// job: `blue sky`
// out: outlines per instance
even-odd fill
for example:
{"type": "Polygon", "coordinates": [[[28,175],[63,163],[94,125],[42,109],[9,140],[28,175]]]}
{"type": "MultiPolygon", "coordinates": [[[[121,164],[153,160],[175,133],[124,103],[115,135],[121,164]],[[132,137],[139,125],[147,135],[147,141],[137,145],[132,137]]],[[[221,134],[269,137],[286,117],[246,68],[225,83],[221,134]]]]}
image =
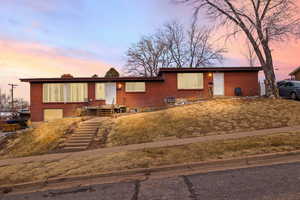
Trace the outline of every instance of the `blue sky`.
{"type": "Polygon", "coordinates": [[[102,61],[117,65],[123,64],[124,60],[123,56],[126,50],[132,43],[137,41],[142,35],[151,33],[165,22],[175,19],[185,22],[189,20],[188,9],[182,6],[171,4],[169,0],[129,0],[131,1],[119,0],[104,1],[101,4],[99,0],[43,0],[39,1],[35,0],[4,0],[1,6],[0,11],[1,22],[0,26],[1,30],[1,36],[22,41],[28,41],[40,43],[55,48],[61,49],[67,56],[75,56],[99,59],[102,61]]]}

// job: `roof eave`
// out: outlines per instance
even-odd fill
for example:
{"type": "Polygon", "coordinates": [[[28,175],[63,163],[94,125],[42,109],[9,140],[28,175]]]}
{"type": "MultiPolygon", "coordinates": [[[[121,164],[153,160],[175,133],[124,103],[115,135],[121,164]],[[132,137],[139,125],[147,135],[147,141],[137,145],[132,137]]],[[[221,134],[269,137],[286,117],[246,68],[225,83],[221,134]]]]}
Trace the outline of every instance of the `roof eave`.
{"type": "Polygon", "coordinates": [[[146,82],[151,81],[163,81],[163,79],[159,77],[148,78],[142,77],[121,77],[119,78],[28,78],[20,79],[21,82],[38,83],[47,83],[70,82],[125,82],[123,81],[130,82],[137,82],[142,81],[146,82]]]}
{"type": "Polygon", "coordinates": [[[163,73],[167,73],[186,72],[237,72],[254,71],[260,71],[263,69],[260,67],[204,67],[200,68],[161,68],[159,72],[159,74],[163,73]]]}

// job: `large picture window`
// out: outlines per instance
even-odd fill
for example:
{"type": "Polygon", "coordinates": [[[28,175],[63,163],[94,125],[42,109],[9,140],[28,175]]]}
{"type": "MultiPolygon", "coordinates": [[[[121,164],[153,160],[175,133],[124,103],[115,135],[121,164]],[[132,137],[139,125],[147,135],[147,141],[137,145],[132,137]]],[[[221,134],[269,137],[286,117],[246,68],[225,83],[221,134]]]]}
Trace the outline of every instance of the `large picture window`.
{"type": "Polygon", "coordinates": [[[178,89],[203,89],[203,73],[178,73],[177,75],[178,89]]]}
{"type": "Polygon", "coordinates": [[[52,84],[43,84],[43,101],[44,103],[57,102],[64,102],[64,98],[65,92],[64,84],[61,84],[56,83],[52,84]]]}
{"type": "Polygon", "coordinates": [[[62,103],[83,102],[87,101],[88,95],[87,87],[87,83],[67,83],[65,84],[57,83],[49,84],[43,84],[43,102],[46,103],[62,103]]]}
{"type": "Polygon", "coordinates": [[[72,83],[70,84],[66,84],[66,93],[67,95],[66,102],[84,102],[86,101],[88,97],[87,90],[87,84],[85,83],[72,83]]]}
{"type": "Polygon", "coordinates": [[[146,90],[145,82],[126,82],[126,84],[125,88],[126,92],[145,92],[146,90]]]}
{"type": "Polygon", "coordinates": [[[95,90],[96,100],[104,100],[105,98],[105,83],[96,83],[95,87],[96,91],[95,90]]]}

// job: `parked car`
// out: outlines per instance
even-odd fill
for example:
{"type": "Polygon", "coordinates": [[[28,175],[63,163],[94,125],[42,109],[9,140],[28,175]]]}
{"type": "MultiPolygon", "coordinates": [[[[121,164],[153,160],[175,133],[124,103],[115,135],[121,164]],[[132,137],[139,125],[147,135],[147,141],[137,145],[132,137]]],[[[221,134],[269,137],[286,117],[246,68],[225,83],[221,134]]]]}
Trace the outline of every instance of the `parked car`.
{"type": "Polygon", "coordinates": [[[278,80],[277,85],[278,88],[283,85],[287,82],[289,81],[287,80],[281,80],[283,81],[279,81],[278,80]]]}
{"type": "Polygon", "coordinates": [[[7,119],[12,117],[13,116],[13,112],[0,112],[0,119],[7,119]]]}
{"type": "Polygon", "coordinates": [[[281,97],[290,98],[295,99],[293,100],[300,99],[300,81],[285,81],[285,83],[281,84],[279,87],[279,94],[281,97]]]}

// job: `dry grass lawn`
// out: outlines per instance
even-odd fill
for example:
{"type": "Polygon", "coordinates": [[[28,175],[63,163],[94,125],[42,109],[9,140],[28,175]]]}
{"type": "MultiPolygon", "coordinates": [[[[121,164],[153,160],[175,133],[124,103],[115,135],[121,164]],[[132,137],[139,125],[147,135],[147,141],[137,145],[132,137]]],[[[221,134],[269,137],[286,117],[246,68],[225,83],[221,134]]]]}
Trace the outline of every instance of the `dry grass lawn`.
{"type": "Polygon", "coordinates": [[[72,125],[74,125],[78,122],[82,120],[81,118],[67,118],[48,122],[44,122],[38,125],[37,127],[30,131],[24,132],[26,133],[21,133],[8,140],[7,144],[4,145],[4,149],[0,150],[0,158],[4,158],[19,157],[34,155],[46,153],[56,148],[59,142],[72,125]]]}
{"type": "Polygon", "coordinates": [[[296,125],[300,125],[300,102],[280,99],[276,100],[260,98],[258,99],[220,99],[207,101],[190,105],[182,106],[154,112],[136,114],[120,117],[115,120],[115,125],[109,135],[107,146],[114,146],[131,144],[149,142],[160,140],[166,137],[175,137],[180,138],[187,137],[200,136],[210,134],[223,134],[227,133],[281,127],[296,125]]]}
{"type": "Polygon", "coordinates": [[[244,156],[252,155],[275,152],[291,151],[300,149],[300,131],[293,133],[284,133],[271,135],[267,136],[251,137],[240,139],[200,143],[178,146],[162,148],[147,149],[143,150],[117,153],[106,155],[95,155],[80,157],[72,157],[63,159],[59,161],[45,162],[38,162],[0,167],[0,185],[33,181],[45,180],[49,178],[68,176],[85,175],[99,173],[103,173],[111,171],[122,170],[137,168],[145,168],[166,165],[184,163],[203,161],[244,156]]]}

